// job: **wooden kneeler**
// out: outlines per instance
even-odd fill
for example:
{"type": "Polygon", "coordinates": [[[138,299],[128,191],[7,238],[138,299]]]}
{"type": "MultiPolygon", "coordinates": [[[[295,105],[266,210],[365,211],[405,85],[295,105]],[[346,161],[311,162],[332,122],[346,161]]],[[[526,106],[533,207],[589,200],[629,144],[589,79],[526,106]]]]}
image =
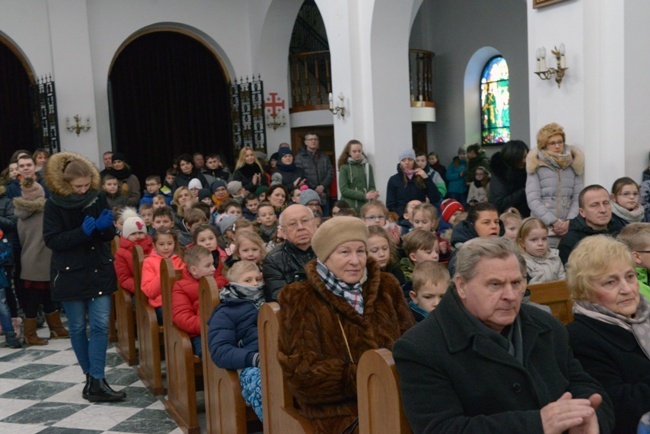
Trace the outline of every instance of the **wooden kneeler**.
{"type": "Polygon", "coordinates": [[[157,319],[155,311],[149,304],[148,299],[141,289],[142,273],[142,269],[145,256],[141,246],[135,246],[133,253],[134,286],[136,301],[136,321],[138,340],[139,364],[137,368],[137,372],[139,377],[143,383],[154,396],[164,395],[161,363],[164,353],[160,348],[163,343],[162,334],[162,327],[158,325],[157,319]]]}
{"type": "Polygon", "coordinates": [[[193,434],[200,434],[198,419],[197,399],[196,394],[197,384],[203,387],[203,372],[201,360],[198,356],[194,355],[189,335],[174,324],[172,319],[171,296],[174,283],[182,276],[182,270],[175,270],[170,259],[163,259],[160,270],[163,316],[163,323],[167,369],[167,396],[164,402],[166,410],[172,419],[177,423],[184,433],[193,434]]]}
{"type": "Polygon", "coordinates": [[[208,343],[208,321],[214,309],[220,303],[219,290],[214,277],[205,277],[200,280],[199,298],[201,321],[201,338],[204,357],[203,370],[207,433],[215,434],[247,434],[249,423],[258,425],[255,429],[259,432],[259,420],[251,407],[247,406],[241,393],[240,381],[236,371],[219,368],[211,359],[208,343]]]}
{"type": "Polygon", "coordinates": [[[391,351],[383,348],[375,350],[368,350],[361,357],[357,370],[357,386],[359,421],[359,434],[411,434],[412,431],[404,413],[399,386],[399,378],[391,351]]]}
{"type": "Polygon", "coordinates": [[[278,316],[280,308],[279,303],[272,302],[262,305],[258,317],[258,335],[259,339],[264,419],[264,434],[311,434],[313,430],[310,421],[298,413],[294,403],[294,398],[288,388],[285,377],[277,356],[278,352],[279,322],[278,316]]]}

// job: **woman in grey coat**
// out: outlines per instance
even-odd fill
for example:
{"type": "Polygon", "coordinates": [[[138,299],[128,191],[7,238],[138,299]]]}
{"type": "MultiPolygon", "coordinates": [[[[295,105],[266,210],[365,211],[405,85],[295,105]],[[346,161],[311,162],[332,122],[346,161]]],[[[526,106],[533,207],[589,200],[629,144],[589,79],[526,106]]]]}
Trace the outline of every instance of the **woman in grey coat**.
{"type": "Polygon", "coordinates": [[[578,148],[566,144],[565,132],[561,126],[555,123],[551,123],[541,128],[537,135],[537,151],[532,150],[528,154],[526,164],[527,177],[526,186],[526,194],[528,205],[531,211],[531,216],[541,219],[549,228],[549,245],[555,248],[559,242],[559,238],[568,233],[569,221],[578,215],[578,196],[583,187],[584,155],[578,148]]]}

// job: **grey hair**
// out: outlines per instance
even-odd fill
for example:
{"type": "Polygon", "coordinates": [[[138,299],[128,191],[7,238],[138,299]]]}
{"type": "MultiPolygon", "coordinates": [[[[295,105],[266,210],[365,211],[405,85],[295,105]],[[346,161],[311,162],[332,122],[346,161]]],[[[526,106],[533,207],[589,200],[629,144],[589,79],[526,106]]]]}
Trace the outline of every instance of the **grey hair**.
{"type": "Polygon", "coordinates": [[[285,212],[290,209],[297,206],[305,208],[308,212],[311,219],[315,218],[313,212],[310,208],[305,206],[301,204],[293,204],[284,209],[279,217],[279,224],[280,226],[284,226],[283,221],[283,217],[285,216],[285,212]]]}
{"type": "Polygon", "coordinates": [[[527,274],[526,262],[514,242],[506,238],[501,237],[497,238],[485,238],[477,237],[463,244],[458,251],[456,258],[456,269],[455,276],[459,276],[465,281],[471,280],[476,274],[476,268],[480,260],[484,258],[492,259],[490,258],[506,259],[513,254],[516,257],[519,263],[522,276],[525,278],[527,274]]]}

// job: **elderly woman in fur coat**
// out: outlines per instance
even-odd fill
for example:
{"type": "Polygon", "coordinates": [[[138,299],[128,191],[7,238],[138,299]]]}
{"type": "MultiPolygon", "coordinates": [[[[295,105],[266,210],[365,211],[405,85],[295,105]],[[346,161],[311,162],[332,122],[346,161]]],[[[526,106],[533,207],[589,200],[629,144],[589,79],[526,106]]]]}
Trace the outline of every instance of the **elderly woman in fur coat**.
{"type": "Polygon", "coordinates": [[[357,417],[356,375],[357,365],[362,354],[368,349],[385,348],[392,349],[393,342],[415,323],[397,281],[391,274],[381,272],[377,263],[367,256],[367,229],[362,220],[352,217],[337,217],[322,224],[313,236],[311,245],[317,257],[306,265],[306,281],[292,283],[282,290],[278,298],[280,305],[279,361],[285,373],[289,387],[299,406],[301,413],[311,421],[315,434],[342,433],[357,417]]]}
{"type": "Polygon", "coordinates": [[[538,150],[529,152],[526,161],[527,178],[526,183],[526,197],[532,216],[541,219],[549,228],[549,246],[555,248],[559,242],[559,238],[568,233],[569,221],[578,215],[578,196],[583,187],[584,155],[578,148],[566,144],[566,137],[563,128],[555,122],[541,128],[537,135],[537,144],[538,150]]]}

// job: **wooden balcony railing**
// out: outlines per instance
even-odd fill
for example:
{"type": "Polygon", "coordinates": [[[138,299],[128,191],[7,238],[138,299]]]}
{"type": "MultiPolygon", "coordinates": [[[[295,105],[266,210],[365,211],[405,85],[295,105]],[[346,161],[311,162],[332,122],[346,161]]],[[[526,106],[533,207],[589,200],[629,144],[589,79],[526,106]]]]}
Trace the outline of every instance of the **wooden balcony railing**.
{"type": "Polygon", "coordinates": [[[410,92],[411,106],[433,106],[433,94],[432,90],[433,78],[433,59],[435,55],[433,52],[425,50],[409,49],[409,56],[410,92]]]}

